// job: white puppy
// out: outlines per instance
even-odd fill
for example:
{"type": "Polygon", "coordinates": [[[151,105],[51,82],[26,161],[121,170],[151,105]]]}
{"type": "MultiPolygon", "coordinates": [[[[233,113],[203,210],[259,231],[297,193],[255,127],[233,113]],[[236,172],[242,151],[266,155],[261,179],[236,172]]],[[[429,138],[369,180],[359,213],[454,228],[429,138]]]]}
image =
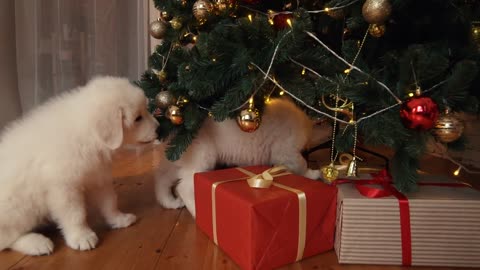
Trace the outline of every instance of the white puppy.
{"type": "Polygon", "coordinates": [[[226,120],[222,122],[216,122],[212,119],[207,119],[192,144],[179,160],[172,163],[165,160],[162,167],[156,173],[156,197],[160,204],[166,208],[179,208],[185,205],[191,214],[195,217],[195,208],[193,174],[197,172],[212,170],[217,163],[240,166],[257,165],[285,165],[294,173],[314,179],[320,178],[320,171],[308,169],[306,161],[300,152],[307,147],[312,133],[313,122],[291,101],[287,99],[273,99],[266,107],[262,117],[262,122],[258,130],[252,133],[241,132],[235,120],[226,120]],[[179,197],[175,198],[171,192],[171,188],[179,178],[177,189],[179,197]]]}
{"type": "Polygon", "coordinates": [[[86,201],[92,199],[110,226],[114,228],[122,228],[130,225],[136,221],[135,215],[120,212],[117,207],[117,200],[112,181],[111,170],[111,151],[127,143],[146,143],[155,140],[158,123],[147,111],[146,98],[141,89],[132,85],[125,79],[109,77],[100,77],[93,80],[84,86],[58,96],[35,109],[23,118],[11,124],[4,132],[0,139],[0,250],[9,248],[30,255],[50,254],[53,250],[53,244],[50,239],[31,230],[46,221],[54,221],[62,231],[68,246],[78,250],[86,250],[94,248],[99,240],[88,224],[86,220],[86,201]]]}

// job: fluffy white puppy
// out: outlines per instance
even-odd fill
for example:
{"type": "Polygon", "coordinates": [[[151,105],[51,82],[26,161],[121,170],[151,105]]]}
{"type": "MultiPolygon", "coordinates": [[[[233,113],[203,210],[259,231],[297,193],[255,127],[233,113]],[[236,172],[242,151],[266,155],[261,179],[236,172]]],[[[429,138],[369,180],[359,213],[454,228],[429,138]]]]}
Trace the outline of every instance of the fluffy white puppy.
{"type": "Polygon", "coordinates": [[[122,228],[130,225],[136,221],[135,215],[123,213],[118,210],[116,194],[113,187],[111,172],[111,152],[126,143],[146,143],[155,140],[158,123],[147,111],[146,98],[141,89],[132,85],[125,79],[110,77],[100,77],[94,79],[84,86],[58,96],[35,109],[6,128],[0,139],[0,250],[9,248],[30,255],[50,254],[53,250],[53,244],[51,240],[40,234],[31,231],[37,226],[48,221],[54,221],[62,231],[68,246],[78,250],[86,250],[94,248],[98,241],[96,234],[88,225],[86,219],[86,202],[92,200],[112,228],[122,228]]]}
{"type": "Polygon", "coordinates": [[[313,123],[304,112],[297,107],[291,100],[285,99],[273,99],[266,107],[262,117],[262,122],[258,130],[252,133],[241,132],[235,120],[226,120],[222,122],[215,122],[212,118],[206,121],[191,145],[178,161],[171,163],[165,160],[162,167],[156,171],[156,197],[160,204],[166,208],[179,208],[185,205],[191,214],[195,217],[195,208],[193,174],[197,172],[212,170],[219,163],[229,165],[243,166],[254,165],[285,165],[294,173],[314,179],[320,178],[320,171],[308,169],[306,161],[300,152],[308,146],[312,132],[313,123]],[[178,197],[173,196],[171,188],[179,178],[177,187],[178,197]]]}

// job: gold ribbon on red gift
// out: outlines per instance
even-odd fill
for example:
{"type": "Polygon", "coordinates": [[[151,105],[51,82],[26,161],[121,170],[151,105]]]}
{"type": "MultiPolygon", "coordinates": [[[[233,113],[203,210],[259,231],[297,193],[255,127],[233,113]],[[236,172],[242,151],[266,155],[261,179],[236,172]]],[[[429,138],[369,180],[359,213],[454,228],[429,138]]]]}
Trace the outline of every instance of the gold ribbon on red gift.
{"type": "Polygon", "coordinates": [[[211,192],[212,196],[212,216],[213,236],[213,240],[216,245],[218,244],[216,217],[216,190],[219,185],[235,181],[246,180],[250,187],[255,188],[268,188],[273,185],[274,186],[294,193],[297,195],[299,204],[299,226],[296,261],[302,260],[306,242],[306,228],[307,218],[306,195],[303,191],[275,182],[273,178],[291,174],[285,166],[276,166],[266,170],[260,174],[256,174],[243,168],[235,168],[248,176],[229,180],[220,181],[213,183],[211,192]]]}
{"type": "MultiPolygon", "coordinates": [[[[408,198],[394,187],[392,177],[385,168],[377,173],[372,173],[372,179],[365,180],[361,179],[343,179],[335,181],[334,185],[349,183],[352,183],[360,194],[369,198],[379,198],[393,196],[397,198],[399,202],[401,235],[402,251],[402,264],[405,266],[411,266],[412,262],[411,226],[410,219],[410,211],[408,198]],[[367,185],[380,185],[382,188],[377,188],[366,186],[367,185]]],[[[462,187],[472,187],[465,183],[423,183],[421,182],[417,185],[426,186],[462,187]]]]}

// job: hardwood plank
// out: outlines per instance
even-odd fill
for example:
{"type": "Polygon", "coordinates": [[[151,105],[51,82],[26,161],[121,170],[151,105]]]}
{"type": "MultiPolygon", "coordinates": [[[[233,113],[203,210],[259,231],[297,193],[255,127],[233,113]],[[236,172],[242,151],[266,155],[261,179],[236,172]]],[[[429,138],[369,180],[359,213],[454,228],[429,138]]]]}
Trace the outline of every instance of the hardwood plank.
{"type": "Polygon", "coordinates": [[[67,269],[71,270],[84,269],[153,269],[158,260],[165,245],[179,217],[180,210],[165,210],[157,204],[154,197],[152,175],[151,174],[141,177],[129,177],[117,180],[117,190],[119,194],[121,209],[136,214],[140,219],[133,227],[117,230],[110,230],[97,221],[94,227],[100,238],[100,245],[92,251],[82,252],[73,250],[67,247],[57,232],[53,238],[56,245],[55,253],[51,256],[35,257],[28,257],[15,266],[24,269],[49,269],[67,269]]]}
{"type": "Polygon", "coordinates": [[[16,252],[10,251],[2,251],[4,252],[0,252],[0,269],[8,269],[12,267],[18,263],[27,256],[24,255],[16,252]]]}
{"type": "Polygon", "coordinates": [[[211,270],[209,269],[236,270],[240,268],[198,228],[197,227],[194,220],[188,211],[184,209],[175,228],[155,269],[159,270],[166,269],[173,269],[178,270],[189,269],[198,269],[211,270]]]}

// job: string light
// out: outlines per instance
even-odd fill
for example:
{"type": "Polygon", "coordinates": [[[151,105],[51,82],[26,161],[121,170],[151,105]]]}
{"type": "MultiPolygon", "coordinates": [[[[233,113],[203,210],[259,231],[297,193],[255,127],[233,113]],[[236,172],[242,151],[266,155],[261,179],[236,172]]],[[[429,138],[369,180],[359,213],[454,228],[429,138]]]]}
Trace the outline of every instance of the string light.
{"type": "Polygon", "coordinates": [[[306,70],[307,69],[303,68],[301,74],[301,75],[305,75],[306,74],[306,70]]]}
{"type": "Polygon", "coordinates": [[[410,97],[412,97],[416,94],[412,93],[409,93],[408,96],[410,97]]]}
{"type": "Polygon", "coordinates": [[[248,18],[250,22],[253,22],[253,19],[252,14],[248,14],[248,18]]]}
{"type": "Polygon", "coordinates": [[[289,26],[292,27],[292,21],[289,17],[286,21],[289,26]]]}
{"type": "Polygon", "coordinates": [[[349,74],[351,70],[350,68],[346,69],[344,71],[345,74],[349,74]]]}
{"type": "Polygon", "coordinates": [[[453,173],[454,176],[458,176],[460,173],[461,169],[460,165],[453,173]]]}
{"type": "Polygon", "coordinates": [[[281,96],[283,96],[285,92],[284,91],[280,91],[279,94],[281,96]]]}

